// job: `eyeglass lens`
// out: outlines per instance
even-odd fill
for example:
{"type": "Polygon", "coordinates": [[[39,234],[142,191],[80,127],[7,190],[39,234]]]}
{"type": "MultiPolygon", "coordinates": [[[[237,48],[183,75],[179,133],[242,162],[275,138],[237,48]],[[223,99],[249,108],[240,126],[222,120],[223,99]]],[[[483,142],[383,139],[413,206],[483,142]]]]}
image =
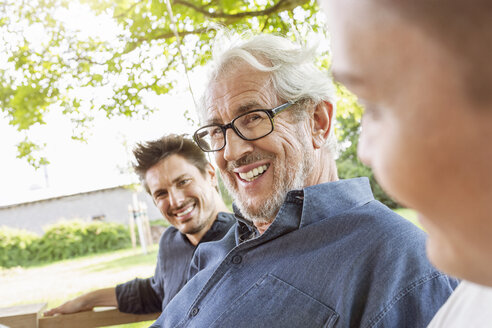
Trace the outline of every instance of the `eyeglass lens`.
{"type": "MultiPolygon", "coordinates": [[[[252,140],[260,138],[270,133],[273,128],[271,120],[268,114],[265,111],[259,110],[246,113],[237,117],[237,118],[233,120],[232,124],[241,138],[248,140],[252,140]]],[[[199,146],[204,150],[217,150],[222,148],[225,144],[225,130],[219,125],[213,125],[199,129],[195,135],[199,146]]]]}

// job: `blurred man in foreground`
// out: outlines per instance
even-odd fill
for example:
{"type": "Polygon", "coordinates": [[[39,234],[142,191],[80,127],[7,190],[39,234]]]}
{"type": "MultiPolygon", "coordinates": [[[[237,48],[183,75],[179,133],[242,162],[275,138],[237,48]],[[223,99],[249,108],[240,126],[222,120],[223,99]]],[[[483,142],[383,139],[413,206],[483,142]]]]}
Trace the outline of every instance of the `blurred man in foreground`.
{"type": "Polygon", "coordinates": [[[134,168],[146,190],[152,197],[156,206],[171,225],[161,236],[157,265],[154,276],[146,279],[136,279],[114,287],[97,290],[80,296],[46,312],[46,316],[86,311],[98,306],[117,306],[120,311],[130,313],[153,313],[162,311],[174,296],[185,284],[192,256],[199,243],[221,239],[235,221],[230,213],[223,213],[228,211],[217,190],[217,179],[214,168],[207,160],[204,154],[191,140],[179,135],[169,135],[157,140],[138,145],[134,150],[136,161],[134,168]]]}
{"type": "Polygon", "coordinates": [[[333,69],[335,77],[360,97],[366,108],[359,147],[359,155],[364,162],[371,166],[381,185],[399,202],[420,211],[419,220],[428,232],[427,252],[430,259],[439,269],[465,280],[432,322],[431,327],[490,327],[492,320],[492,215],[492,45],[492,2],[487,0],[396,0],[320,0],[329,18],[334,56],[333,69]]]}

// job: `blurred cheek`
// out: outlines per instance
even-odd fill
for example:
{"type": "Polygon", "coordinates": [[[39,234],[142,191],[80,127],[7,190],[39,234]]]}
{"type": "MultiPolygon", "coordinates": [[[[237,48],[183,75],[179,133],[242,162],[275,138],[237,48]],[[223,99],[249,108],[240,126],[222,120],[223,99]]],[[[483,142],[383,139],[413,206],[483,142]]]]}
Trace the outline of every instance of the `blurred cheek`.
{"type": "Polygon", "coordinates": [[[428,257],[432,264],[442,270],[449,270],[450,263],[455,262],[456,255],[454,251],[453,243],[446,238],[447,234],[442,232],[435,226],[433,222],[425,219],[419,213],[419,221],[428,234],[428,238],[426,244],[427,253],[428,257]]]}
{"type": "Polygon", "coordinates": [[[167,218],[167,207],[163,201],[160,201],[156,202],[156,204],[157,207],[166,218],[167,218]]]}
{"type": "Polygon", "coordinates": [[[374,147],[371,136],[371,130],[374,128],[370,122],[368,124],[368,118],[364,117],[361,124],[361,132],[359,138],[358,147],[357,151],[359,159],[367,166],[371,166],[372,155],[374,151],[373,147],[374,147]]]}

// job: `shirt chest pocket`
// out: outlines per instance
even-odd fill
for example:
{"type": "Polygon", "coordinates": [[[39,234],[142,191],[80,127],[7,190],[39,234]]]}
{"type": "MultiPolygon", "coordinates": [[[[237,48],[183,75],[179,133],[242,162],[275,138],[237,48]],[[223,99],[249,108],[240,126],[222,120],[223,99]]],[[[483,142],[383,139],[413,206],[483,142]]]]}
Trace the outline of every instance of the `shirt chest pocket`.
{"type": "Polygon", "coordinates": [[[248,290],[234,301],[214,322],[210,327],[233,327],[237,328],[242,327],[267,327],[272,328],[279,327],[333,327],[338,318],[338,314],[330,308],[289,284],[270,274],[268,274],[260,279],[248,290]]]}

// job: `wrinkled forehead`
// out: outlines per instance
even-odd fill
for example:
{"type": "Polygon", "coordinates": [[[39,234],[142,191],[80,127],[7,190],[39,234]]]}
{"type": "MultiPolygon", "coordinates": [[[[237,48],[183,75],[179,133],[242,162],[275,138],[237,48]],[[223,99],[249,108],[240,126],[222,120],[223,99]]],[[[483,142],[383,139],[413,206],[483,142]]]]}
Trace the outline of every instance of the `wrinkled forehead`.
{"type": "Polygon", "coordinates": [[[201,114],[202,123],[224,123],[228,122],[238,115],[253,109],[268,109],[276,103],[276,93],[273,87],[269,73],[259,71],[249,66],[245,66],[234,71],[230,71],[219,75],[209,83],[202,99],[201,114]]]}

